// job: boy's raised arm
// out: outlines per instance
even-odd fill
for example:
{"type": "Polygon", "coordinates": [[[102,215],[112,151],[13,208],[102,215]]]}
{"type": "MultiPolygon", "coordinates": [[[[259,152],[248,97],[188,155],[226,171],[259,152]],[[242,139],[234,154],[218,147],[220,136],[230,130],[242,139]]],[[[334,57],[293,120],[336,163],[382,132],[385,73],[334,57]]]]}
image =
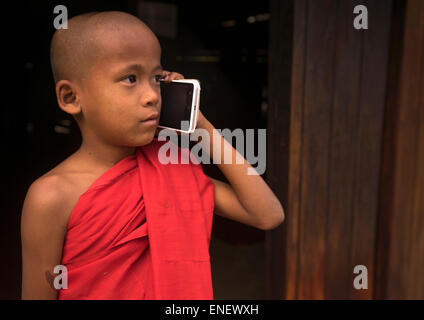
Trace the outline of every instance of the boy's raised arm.
{"type": "MultiPolygon", "coordinates": [[[[269,230],[274,228],[281,224],[284,220],[285,216],[283,207],[278,199],[260,175],[247,175],[248,169],[254,170],[247,160],[222,137],[199,110],[198,113],[197,128],[207,130],[209,137],[208,142],[200,141],[203,150],[210,150],[210,156],[212,159],[217,158],[220,153],[221,159],[214,161],[230,183],[230,184],[211,178],[214,184],[215,190],[215,212],[224,217],[264,230],[269,230]],[[224,152],[228,147],[231,151],[233,162],[230,164],[224,163],[224,152]],[[213,142],[214,131],[219,137],[219,143],[215,144],[213,142]],[[244,158],[244,163],[240,164],[236,163],[236,159],[240,157],[244,158]]],[[[171,82],[172,80],[185,79],[182,74],[176,72],[162,71],[166,75],[165,82],[171,82]]]]}
{"type": "Polygon", "coordinates": [[[22,262],[22,299],[57,299],[57,292],[53,286],[53,271],[55,266],[60,264],[65,230],[62,219],[64,206],[59,190],[55,185],[54,177],[40,178],[32,184],[28,190],[23,206],[21,222],[22,262]]]}
{"type": "Polygon", "coordinates": [[[219,168],[228,180],[230,184],[211,178],[215,187],[215,212],[224,217],[264,230],[269,230],[278,226],[283,222],[285,217],[283,207],[278,199],[260,175],[247,175],[248,168],[254,169],[245,158],[243,164],[236,163],[236,157],[242,157],[238,151],[231,146],[218,132],[215,132],[219,137],[220,143],[214,144],[213,135],[216,130],[212,124],[199,111],[197,127],[207,130],[210,138],[209,144],[202,147],[211,151],[210,156],[213,160],[217,153],[221,157],[220,161],[216,161],[219,168]],[[224,148],[230,148],[233,161],[229,164],[224,163],[224,148]],[[221,148],[220,153],[218,148],[221,148]]]}

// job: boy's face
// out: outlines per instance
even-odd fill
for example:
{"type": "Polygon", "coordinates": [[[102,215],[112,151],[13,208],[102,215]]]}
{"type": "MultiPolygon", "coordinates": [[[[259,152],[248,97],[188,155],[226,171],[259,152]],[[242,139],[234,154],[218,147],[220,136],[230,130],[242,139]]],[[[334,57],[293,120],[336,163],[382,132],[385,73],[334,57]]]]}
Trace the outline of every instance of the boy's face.
{"type": "Polygon", "coordinates": [[[95,63],[91,69],[87,78],[81,80],[80,100],[82,109],[82,125],[83,134],[93,135],[104,142],[109,144],[123,146],[140,146],[150,143],[154,137],[157,125],[148,125],[142,122],[155,113],[160,113],[161,105],[160,84],[159,80],[162,75],[162,68],[160,64],[161,48],[157,39],[150,30],[146,30],[143,26],[131,26],[122,28],[99,34],[101,49],[95,52],[99,53],[95,63]]]}

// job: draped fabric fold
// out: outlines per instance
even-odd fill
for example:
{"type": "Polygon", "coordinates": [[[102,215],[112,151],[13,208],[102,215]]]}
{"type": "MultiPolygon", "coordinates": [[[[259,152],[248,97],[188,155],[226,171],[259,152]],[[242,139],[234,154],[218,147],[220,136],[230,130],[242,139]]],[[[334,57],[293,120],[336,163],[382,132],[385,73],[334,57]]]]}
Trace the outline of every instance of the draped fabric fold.
{"type": "MultiPolygon", "coordinates": [[[[212,226],[214,203],[214,189],[212,181],[205,175],[200,164],[189,161],[186,165],[183,160],[176,164],[162,164],[158,159],[159,148],[166,142],[159,142],[156,137],[150,144],[136,149],[136,153],[121,160],[96,180],[80,197],[69,219],[64,245],[61,264],[67,267],[68,289],[61,289],[58,293],[58,299],[213,299],[209,249],[212,226]]],[[[178,148],[184,159],[188,159],[190,154],[188,149],[178,148]]]]}

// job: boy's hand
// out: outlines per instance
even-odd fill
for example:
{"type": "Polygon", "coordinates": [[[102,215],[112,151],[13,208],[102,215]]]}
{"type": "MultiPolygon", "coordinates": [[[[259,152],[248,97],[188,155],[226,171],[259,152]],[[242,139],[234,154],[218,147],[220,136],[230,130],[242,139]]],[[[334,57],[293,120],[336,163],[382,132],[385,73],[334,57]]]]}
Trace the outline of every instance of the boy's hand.
{"type": "MultiPolygon", "coordinates": [[[[176,80],[185,79],[183,75],[179,73],[175,72],[172,72],[164,70],[162,73],[162,77],[165,83],[166,82],[171,82],[172,80],[176,80]]],[[[205,123],[206,125],[207,120],[199,109],[198,114],[196,128],[204,128],[205,123]]],[[[159,132],[163,129],[161,128],[157,128],[156,131],[155,136],[158,136],[159,132]]]]}
{"type": "Polygon", "coordinates": [[[184,76],[181,74],[176,72],[172,72],[164,70],[162,73],[162,77],[165,82],[171,82],[173,80],[177,80],[184,79],[184,76]]]}

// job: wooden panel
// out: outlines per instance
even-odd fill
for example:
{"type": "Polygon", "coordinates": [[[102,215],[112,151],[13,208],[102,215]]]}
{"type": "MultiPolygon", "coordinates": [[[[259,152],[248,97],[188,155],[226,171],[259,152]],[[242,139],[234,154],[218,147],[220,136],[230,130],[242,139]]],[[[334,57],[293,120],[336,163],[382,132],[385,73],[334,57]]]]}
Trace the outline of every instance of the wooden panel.
{"type": "MultiPolygon", "coordinates": [[[[419,106],[420,104],[419,113],[417,117],[419,120],[419,128],[417,146],[417,154],[416,179],[414,196],[412,226],[411,239],[412,237],[412,249],[410,253],[412,257],[412,266],[408,281],[411,284],[409,296],[413,299],[424,299],[424,278],[423,274],[424,266],[424,186],[424,90],[422,90],[424,83],[424,65],[423,57],[422,55],[420,69],[421,78],[419,82],[421,90],[419,97],[420,99],[419,106]]],[[[421,7],[421,16],[420,20],[421,24],[421,30],[424,30],[424,11],[421,7]]],[[[420,42],[421,46],[424,42],[423,35],[420,42]]]]}
{"type": "Polygon", "coordinates": [[[365,265],[368,270],[368,280],[369,286],[368,290],[356,290],[352,288],[351,298],[356,299],[363,298],[368,299],[373,298],[373,291],[375,260],[375,254],[378,206],[378,188],[381,157],[381,151],[387,71],[392,1],[386,0],[370,0],[366,2],[369,12],[369,21],[373,23],[364,35],[362,72],[361,81],[361,102],[359,108],[358,139],[355,178],[352,237],[352,248],[351,273],[355,265],[365,265]]]}
{"type": "MultiPolygon", "coordinates": [[[[411,295],[413,299],[424,299],[424,277],[423,273],[424,267],[424,187],[424,90],[422,90],[424,83],[424,63],[423,59],[424,55],[422,55],[420,70],[421,75],[420,88],[421,88],[420,97],[419,119],[419,130],[417,147],[418,151],[418,155],[416,173],[415,195],[413,213],[412,236],[414,248],[411,252],[414,258],[412,263],[413,267],[411,274],[410,281],[412,285],[411,295]]],[[[421,16],[420,20],[421,24],[420,30],[424,30],[424,8],[421,6],[421,16]]],[[[421,46],[424,44],[423,34],[420,40],[421,46]]]]}
{"type": "Polygon", "coordinates": [[[373,298],[372,278],[374,272],[379,173],[381,154],[381,143],[391,16],[391,1],[383,0],[357,1],[338,1],[334,0],[316,1],[295,1],[295,10],[291,105],[290,116],[289,180],[286,244],[286,299],[328,299],[373,298]],[[370,29],[359,31],[353,28],[353,7],[359,3],[367,5],[370,13],[370,29]],[[371,289],[359,291],[353,289],[354,265],[367,265],[371,289]]]}
{"type": "Polygon", "coordinates": [[[380,195],[379,204],[379,214],[377,228],[376,265],[374,286],[376,299],[382,299],[386,297],[387,285],[388,256],[390,241],[389,223],[393,208],[391,200],[394,185],[393,181],[394,159],[393,155],[395,154],[394,144],[396,128],[398,92],[397,88],[399,81],[400,64],[402,55],[406,0],[394,0],[391,34],[390,60],[389,62],[384,127],[382,158],[381,167],[380,195]]]}
{"type": "Polygon", "coordinates": [[[358,142],[357,134],[360,96],[360,80],[362,61],[362,44],[364,32],[358,31],[352,27],[352,10],[359,1],[340,1],[337,16],[337,34],[335,40],[337,44],[334,95],[334,100],[331,115],[332,121],[331,128],[329,164],[327,234],[327,246],[325,299],[348,299],[352,284],[352,268],[350,260],[352,207],[353,207],[355,162],[356,151],[354,147],[358,142]]]}
{"type": "MultiPolygon", "coordinates": [[[[288,153],[290,106],[290,92],[292,49],[293,25],[293,1],[287,1],[271,0],[270,5],[271,18],[270,22],[269,53],[269,85],[269,95],[267,121],[267,163],[266,180],[281,202],[287,214],[289,210],[287,202],[288,184],[288,153]]],[[[287,226],[292,220],[288,218],[284,224],[274,230],[266,232],[266,252],[267,290],[269,298],[278,299],[284,298],[285,278],[285,266],[290,267],[285,261],[286,246],[285,242],[287,226]]]]}
{"type": "Polygon", "coordinates": [[[309,1],[307,9],[307,32],[305,66],[306,64],[305,77],[303,121],[302,153],[301,160],[300,215],[299,250],[298,299],[324,299],[326,247],[326,227],[328,204],[328,197],[329,143],[331,128],[331,117],[332,95],[334,83],[335,40],[337,1],[331,0],[309,1]]]}
{"type": "Polygon", "coordinates": [[[306,10],[307,0],[296,0],[294,10],[294,28],[293,32],[295,41],[293,43],[292,76],[292,87],[290,115],[289,170],[288,202],[287,206],[286,223],[287,232],[286,237],[286,246],[285,250],[286,258],[286,278],[285,299],[297,299],[297,289],[299,245],[299,235],[300,195],[301,169],[300,165],[302,141],[302,125],[304,98],[304,83],[306,31],[306,10]]]}
{"type": "Polygon", "coordinates": [[[389,90],[398,91],[389,97],[397,99],[388,101],[386,134],[391,140],[386,139],[382,175],[382,189],[381,200],[380,220],[384,227],[380,228],[380,232],[378,250],[386,253],[379,255],[379,277],[381,285],[377,284],[379,297],[390,299],[424,299],[424,280],[422,273],[424,266],[423,256],[424,248],[424,205],[423,201],[424,193],[424,122],[423,115],[424,101],[423,97],[424,75],[424,3],[419,0],[411,0],[407,3],[401,65],[399,81],[391,84],[389,90]]]}

